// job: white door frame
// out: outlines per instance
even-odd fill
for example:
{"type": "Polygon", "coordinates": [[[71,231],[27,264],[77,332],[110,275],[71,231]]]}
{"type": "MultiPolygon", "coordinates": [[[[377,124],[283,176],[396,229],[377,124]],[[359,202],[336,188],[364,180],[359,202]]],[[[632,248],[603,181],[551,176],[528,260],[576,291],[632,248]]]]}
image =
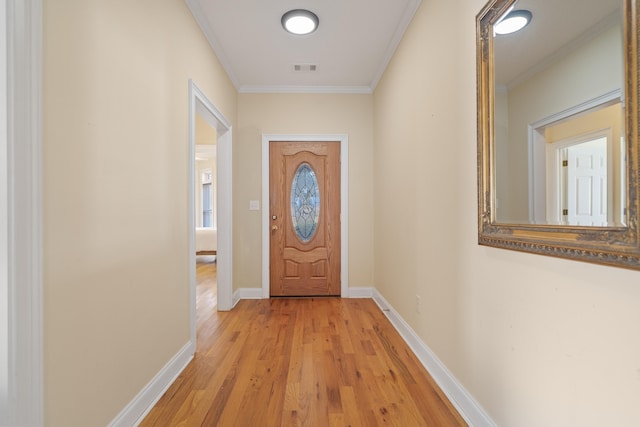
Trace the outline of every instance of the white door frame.
{"type": "Polygon", "coordinates": [[[42,122],[41,116],[42,100],[42,0],[6,0],[6,18],[0,26],[0,30],[7,43],[2,62],[7,71],[6,77],[7,105],[0,115],[7,125],[3,130],[2,156],[6,161],[6,210],[7,228],[7,234],[1,243],[8,252],[2,261],[6,263],[6,285],[2,297],[8,297],[8,394],[9,402],[8,425],[25,426],[40,426],[44,424],[43,348],[42,231],[42,122]]]}
{"type": "Polygon", "coordinates": [[[218,227],[217,232],[217,305],[219,311],[229,311],[232,307],[233,260],[232,243],[232,128],[230,123],[197,86],[190,78],[189,83],[189,149],[188,162],[189,248],[190,315],[191,339],[196,344],[196,316],[195,237],[195,140],[196,112],[217,130],[216,182],[217,190],[217,203],[215,207],[218,227]]]}
{"type": "MultiPolygon", "coordinates": [[[[10,386],[9,375],[9,356],[10,352],[9,343],[10,328],[9,323],[9,300],[10,296],[9,287],[9,257],[8,228],[9,206],[8,192],[9,182],[7,171],[8,143],[8,123],[9,117],[6,102],[0,102],[0,172],[0,220],[0,425],[6,425],[10,424],[9,409],[10,404],[9,391],[10,386]]],[[[7,43],[0,43],[0,99],[7,99],[7,72],[8,58],[7,43]]],[[[7,40],[7,4],[3,0],[0,4],[0,29],[3,40],[7,40]]]]}
{"type": "Polygon", "coordinates": [[[546,167],[546,141],[544,137],[544,127],[591,109],[620,101],[624,103],[623,93],[620,88],[611,91],[557,113],[551,115],[528,125],[528,137],[529,203],[529,219],[532,224],[547,223],[547,213],[546,198],[547,184],[545,180],[547,174],[546,167]]]}
{"type": "Polygon", "coordinates": [[[270,183],[269,142],[276,141],[315,142],[336,141],[340,142],[341,182],[341,273],[341,297],[349,297],[348,274],[348,187],[348,134],[262,134],[262,140],[262,294],[263,298],[270,298],[270,214],[269,209],[270,191],[269,193],[270,183]]]}

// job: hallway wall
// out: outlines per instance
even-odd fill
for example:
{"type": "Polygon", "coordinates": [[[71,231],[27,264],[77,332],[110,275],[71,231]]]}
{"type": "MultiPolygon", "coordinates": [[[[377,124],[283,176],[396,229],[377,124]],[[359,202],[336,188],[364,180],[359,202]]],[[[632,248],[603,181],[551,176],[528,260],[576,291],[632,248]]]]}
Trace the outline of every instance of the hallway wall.
{"type": "Polygon", "coordinates": [[[369,287],[373,286],[373,218],[372,214],[373,200],[373,121],[373,96],[365,94],[251,94],[241,93],[238,99],[238,126],[235,131],[234,162],[234,286],[242,288],[261,287],[261,216],[259,211],[248,211],[248,201],[261,199],[262,180],[261,153],[262,134],[349,134],[349,286],[369,287]]]}
{"type": "Polygon", "coordinates": [[[537,427],[638,426],[640,415],[640,272],[477,246],[476,104],[475,17],[486,1],[482,0],[424,0],[374,95],[375,247],[375,282],[377,288],[500,426],[537,427]],[[421,314],[416,313],[416,295],[421,295],[421,314]],[[451,22],[462,23],[452,32],[451,22]]]}
{"type": "Polygon", "coordinates": [[[104,426],[110,422],[189,340],[189,294],[187,177],[188,153],[188,81],[191,77],[232,124],[236,122],[237,94],[183,0],[144,1],[111,0],[44,0],[43,22],[44,84],[43,116],[44,258],[45,416],[47,426],[104,426]]]}

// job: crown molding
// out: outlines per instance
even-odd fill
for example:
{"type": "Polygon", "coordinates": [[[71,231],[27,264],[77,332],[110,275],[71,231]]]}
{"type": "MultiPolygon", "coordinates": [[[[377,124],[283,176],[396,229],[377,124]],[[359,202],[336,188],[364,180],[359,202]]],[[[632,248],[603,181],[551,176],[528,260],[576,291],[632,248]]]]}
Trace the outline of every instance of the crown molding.
{"type": "Polygon", "coordinates": [[[222,46],[215,36],[213,31],[205,18],[205,14],[200,5],[199,0],[185,0],[186,3],[198,25],[211,47],[215,56],[217,57],[235,88],[238,89],[240,85],[228,58],[222,46]]]}
{"type": "Polygon", "coordinates": [[[371,83],[372,93],[377,86],[377,85],[384,74],[395,52],[411,22],[415,14],[421,3],[421,0],[413,0],[408,5],[404,11],[400,22],[387,48],[383,59],[380,63],[371,83]]]}

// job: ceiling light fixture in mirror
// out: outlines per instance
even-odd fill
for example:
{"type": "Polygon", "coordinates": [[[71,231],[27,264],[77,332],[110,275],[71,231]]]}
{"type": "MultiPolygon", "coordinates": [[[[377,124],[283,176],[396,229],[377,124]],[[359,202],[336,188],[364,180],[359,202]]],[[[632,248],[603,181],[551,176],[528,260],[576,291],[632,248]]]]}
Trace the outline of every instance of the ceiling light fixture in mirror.
{"type": "Polygon", "coordinates": [[[498,35],[507,35],[521,30],[528,25],[531,20],[532,16],[531,12],[527,10],[514,10],[516,11],[511,11],[505,14],[504,18],[500,19],[494,26],[494,33],[498,35]]]}

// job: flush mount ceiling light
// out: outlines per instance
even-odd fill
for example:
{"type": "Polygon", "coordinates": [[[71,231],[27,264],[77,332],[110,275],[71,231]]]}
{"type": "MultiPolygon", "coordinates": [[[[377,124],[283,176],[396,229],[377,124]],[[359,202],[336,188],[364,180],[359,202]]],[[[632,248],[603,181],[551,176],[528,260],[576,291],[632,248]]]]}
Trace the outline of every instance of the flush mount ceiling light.
{"type": "Polygon", "coordinates": [[[494,25],[494,34],[501,35],[510,34],[520,30],[527,26],[531,20],[532,16],[531,12],[527,10],[515,10],[509,12],[500,20],[494,25]]]}
{"type": "Polygon", "coordinates": [[[300,9],[296,9],[287,12],[282,16],[281,21],[283,28],[287,31],[293,34],[300,35],[310,34],[317,29],[319,22],[318,17],[313,13],[307,10],[300,9]]]}

